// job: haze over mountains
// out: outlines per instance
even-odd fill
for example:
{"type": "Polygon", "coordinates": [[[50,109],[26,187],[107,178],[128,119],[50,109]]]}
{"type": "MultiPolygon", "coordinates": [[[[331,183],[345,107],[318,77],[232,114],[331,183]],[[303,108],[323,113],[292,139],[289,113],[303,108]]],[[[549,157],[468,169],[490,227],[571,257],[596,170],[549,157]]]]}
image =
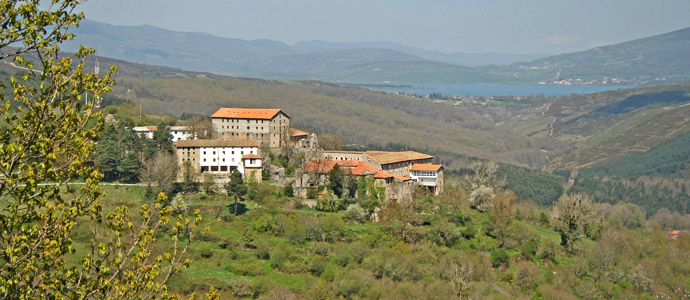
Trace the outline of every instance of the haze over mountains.
{"type": "Polygon", "coordinates": [[[85,20],[75,32],[78,38],[63,45],[63,50],[74,51],[81,43],[96,48],[98,55],[142,63],[224,75],[280,79],[305,79],[347,83],[387,84],[452,83],[496,83],[519,84],[553,83],[568,84],[642,84],[676,82],[690,79],[690,28],[610,46],[598,47],[587,51],[551,56],[544,54],[518,55],[483,53],[443,53],[386,42],[339,43],[319,41],[301,42],[291,46],[281,42],[269,40],[248,40],[224,38],[202,33],[177,32],[151,26],[116,26],[85,20]]]}

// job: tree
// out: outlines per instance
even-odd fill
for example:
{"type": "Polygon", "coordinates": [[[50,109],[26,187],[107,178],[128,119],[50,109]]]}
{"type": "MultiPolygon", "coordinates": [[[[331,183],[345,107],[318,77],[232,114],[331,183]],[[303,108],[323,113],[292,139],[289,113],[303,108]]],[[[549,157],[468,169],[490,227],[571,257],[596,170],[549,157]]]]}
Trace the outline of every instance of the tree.
{"type": "MultiPolygon", "coordinates": [[[[0,198],[4,202],[0,208],[0,280],[0,297],[7,299],[113,298],[170,299],[165,283],[171,274],[179,270],[186,247],[178,248],[178,236],[187,221],[179,217],[171,225],[165,195],[158,195],[155,206],[143,205],[139,211],[138,226],[132,226],[133,220],[126,205],[108,213],[102,212],[98,199],[102,194],[97,185],[104,176],[86,162],[95,149],[94,142],[103,127],[101,113],[95,109],[101,95],[111,90],[114,67],[101,77],[85,72],[86,59],[94,50],[82,47],[71,57],[62,57],[57,44],[74,37],[67,29],[78,25],[84,14],[74,12],[80,1],[73,0],[53,1],[49,4],[34,0],[0,2],[0,60],[12,58],[14,64],[25,70],[20,76],[10,76],[11,93],[6,92],[6,85],[0,84],[0,119],[4,123],[0,127],[0,198]],[[71,236],[74,227],[91,226],[100,230],[92,232],[92,244],[83,256],[77,256],[71,236]],[[155,239],[160,227],[168,224],[174,242],[173,251],[164,250],[154,255],[155,239]],[[70,184],[72,178],[82,178],[85,184],[78,186],[70,184]],[[95,101],[85,104],[81,96],[88,93],[95,101]],[[4,99],[10,93],[12,99],[4,99]]],[[[196,221],[189,223],[194,230],[196,221]]]]}
{"type": "Polygon", "coordinates": [[[209,174],[211,173],[207,173],[203,175],[204,179],[203,184],[204,192],[208,194],[213,194],[214,192],[215,181],[213,175],[209,174]]]}
{"type": "Polygon", "coordinates": [[[329,183],[328,184],[328,189],[334,193],[337,197],[341,197],[343,193],[344,176],[345,176],[343,171],[338,164],[335,164],[328,174],[329,183]]]}
{"type": "Polygon", "coordinates": [[[154,132],[151,141],[155,147],[156,150],[166,152],[172,154],[174,150],[172,139],[172,135],[167,127],[165,123],[161,123],[154,132]]]}
{"type": "Polygon", "coordinates": [[[559,200],[555,208],[553,217],[555,229],[561,236],[561,244],[565,247],[568,252],[573,252],[575,242],[585,235],[585,228],[589,221],[589,216],[592,209],[592,201],[588,196],[581,194],[574,194],[570,195],[563,195],[559,200]]]}
{"type": "Polygon", "coordinates": [[[319,135],[319,145],[325,150],[342,150],[342,141],[337,135],[331,134],[323,134],[319,135]]]}
{"type": "Polygon", "coordinates": [[[499,240],[501,246],[505,246],[506,234],[508,228],[513,219],[513,204],[516,198],[515,193],[509,190],[498,193],[493,200],[493,207],[489,213],[492,223],[490,227],[493,235],[499,240]]]}
{"type": "Polygon", "coordinates": [[[154,159],[147,161],[145,165],[144,178],[147,182],[152,183],[150,182],[156,183],[157,189],[160,192],[170,195],[173,193],[174,183],[176,181],[179,167],[177,160],[173,155],[163,152],[158,152],[154,158],[154,159]]]}
{"type": "Polygon", "coordinates": [[[183,174],[182,173],[183,181],[183,191],[188,193],[193,192],[197,190],[197,183],[199,174],[196,170],[192,165],[190,161],[186,160],[183,164],[182,168],[183,174]]]}
{"type": "Polygon", "coordinates": [[[230,176],[230,180],[225,184],[226,191],[228,195],[234,198],[234,213],[236,217],[238,214],[238,202],[240,197],[244,196],[247,192],[247,186],[243,180],[241,173],[234,168],[230,176]]]}
{"type": "Polygon", "coordinates": [[[142,168],[142,164],[138,155],[133,152],[129,152],[122,161],[118,169],[122,180],[125,182],[138,182],[140,174],[142,168]]]}

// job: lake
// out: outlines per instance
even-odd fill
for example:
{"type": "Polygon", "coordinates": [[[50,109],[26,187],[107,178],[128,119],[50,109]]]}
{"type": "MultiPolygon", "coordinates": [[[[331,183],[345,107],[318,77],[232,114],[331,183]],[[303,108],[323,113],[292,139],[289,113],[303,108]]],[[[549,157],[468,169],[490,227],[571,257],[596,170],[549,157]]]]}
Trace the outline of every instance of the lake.
{"type": "Polygon", "coordinates": [[[406,87],[374,87],[374,89],[389,92],[399,92],[414,93],[422,95],[428,95],[434,93],[440,93],[444,95],[469,96],[477,97],[482,96],[486,97],[495,96],[518,95],[537,95],[542,94],[546,96],[554,96],[576,94],[586,94],[618,89],[633,88],[634,86],[594,85],[509,85],[487,84],[423,84],[406,87]]]}

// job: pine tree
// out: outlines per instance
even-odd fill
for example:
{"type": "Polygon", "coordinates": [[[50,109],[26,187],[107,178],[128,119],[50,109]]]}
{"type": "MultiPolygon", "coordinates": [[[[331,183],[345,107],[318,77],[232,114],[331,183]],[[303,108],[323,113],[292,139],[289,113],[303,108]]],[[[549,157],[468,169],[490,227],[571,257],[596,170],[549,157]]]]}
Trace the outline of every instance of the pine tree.
{"type": "Polygon", "coordinates": [[[230,176],[230,180],[225,185],[226,191],[228,195],[234,198],[234,213],[236,217],[238,214],[238,201],[240,197],[244,196],[247,192],[248,188],[244,181],[243,181],[241,173],[234,168],[230,176]]]}

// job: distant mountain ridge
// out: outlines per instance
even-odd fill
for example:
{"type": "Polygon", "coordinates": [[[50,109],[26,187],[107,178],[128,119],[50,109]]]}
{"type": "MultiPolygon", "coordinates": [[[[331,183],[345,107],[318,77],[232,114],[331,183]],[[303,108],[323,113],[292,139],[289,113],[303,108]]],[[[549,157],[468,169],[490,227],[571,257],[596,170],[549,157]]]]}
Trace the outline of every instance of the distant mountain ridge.
{"type": "Polygon", "coordinates": [[[204,33],[178,32],[147,25],[137,26],[117,26],[86,20],[74,32],[78,38],[63,44],[63,50],[74,51],[82,44],[94,47],[99,55],[133,62],[177,68],[191,71],[210,72],[225,75],[270,78],[331,80],[350,83],[387,83],[393,79],[398,83],[412,83],[419,78],[412,73],[422,70],[422,74],[432,74],[438,83],[459,81],[455,77],[462,78],[463,83],[478,73],[493,82],[502,80],[503,76],[472,69],[454,64],[460,62],[471,64],[484,63],[488,64],[510,62],[533,56],[516,56],[497,54],[469,54],[457,53],[449,54],[421,49],[387,42],[350,43],[304,42],[291,46],[282,42],[267,40],[246,40],[220,37],[204,33]],[[366,82],[355,72],[368,65],[377,66],[365,70],[366,82]]]}
{"type": "Polygon", "coordinates": [[[639,39],[613,45],[598,47],[585,51],[563,54],[537,59],[527,63],[517,63],[501,68],[504,74],[518,74],[523,79],[534,81],[564,81],[580,79],[591,80],[604,84],[619,81],[637,84],[642,84],[652,82],[669,82],[690,81],[690,27],[681,30],[639,39]]]}
{"type": "Polygon", "coordinates": [[[291,46],[282,42],[267,40],[247,40],[219,37],[204,33],[178,32],[147,25],[139,26],[117,26],[86,20],[73,31],[78,37],[61,45],[64,51],[74,51],[82,44],[96,48],[98,55],[139,63],[234,76],[280,79],[322,80],[343,83],[380,84],[460,83],[549,84],[620,84],[635,85],[690,81],[690,28],[650,37],[580,52],[544,57],[540,54],[530,55],[447,53],[411,47],[389,42],[334,43],[321,41],[301,42],[291,46]]]}
{"type": "Polygon", "coordinates": [[[473,53],[459,52],[447,53],[408,46],[396,43],[383,41],[359,42],[350,43],[336,42],[331,42],[315,40],[308,42],[301,42],[294,44],[294,48],[315,50],[324,49],[356,49],[361,48],[388,49],[397,51],[420,57],[421,58],[447,63],[473,67],[477,66],[492,65],[506,65],[517,62],[525,62],[534,60],[540,58],[551,56],[553,54],[515,54],[493,53],[473,53]]]}

